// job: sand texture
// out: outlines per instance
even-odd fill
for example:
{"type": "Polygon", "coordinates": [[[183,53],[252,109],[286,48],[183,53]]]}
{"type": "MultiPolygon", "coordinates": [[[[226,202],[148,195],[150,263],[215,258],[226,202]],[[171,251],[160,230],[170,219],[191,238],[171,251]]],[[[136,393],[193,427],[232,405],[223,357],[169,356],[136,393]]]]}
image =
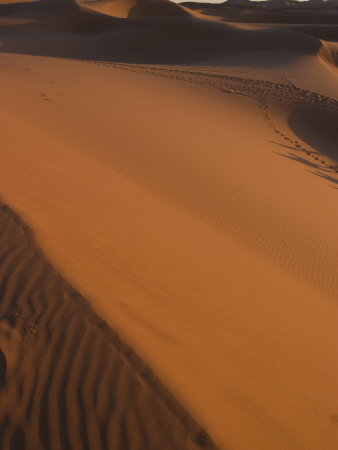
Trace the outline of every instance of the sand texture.
{"type": "Polygon", "coordinates": [[[43,0],[0,3],[0,181],[1,211],[0,390],[1,450],[72,449],[180,449],[218,448],[226,450],[328,450],[338,449],[338,326],[338,208],[338,136],[337,1],[302,3],[272,0],[258,4],[230,1],[221,5],[135,0],[96,1],[43,0]]]}
{"type": "Polygon", "coordinates": [[[35,242],[32,233],[16,214],[3,203],[0,212],[1,234],[1,269],[0,340],[1,344],[0,361],[0,448],[4,450],[46,449],[182,449],[215,448],[208,437],[160,384],[151,371],[119,337],[107,326],[106,322],[96,316],[88,304],[49,264],[35,242]]]}

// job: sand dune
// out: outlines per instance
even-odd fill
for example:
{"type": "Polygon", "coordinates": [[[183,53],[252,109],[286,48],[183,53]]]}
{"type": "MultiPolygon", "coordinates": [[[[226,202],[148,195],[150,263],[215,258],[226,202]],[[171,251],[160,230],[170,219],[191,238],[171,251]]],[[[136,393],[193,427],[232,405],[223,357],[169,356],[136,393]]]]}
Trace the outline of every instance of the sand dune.
{"type": "Polygon", "coordinates": [[[307,143],[312,147],[318,149],[319,153],[328,157],[338,163],[338,151],[337,147],[338,135],[337,125],[338,114],[321,108],[308,108],[300,107],[294,109],[289,116],[289,124],[291,129],[307,143]]]}
{"type": "Polygon", "coordinates": [[[321,6],[276,0],[254,5],[246,1],[216,5],[177,5],[166,1],[122,0],[79,3],[69,0],[42,0],[34,2],[0,3],[0,97],[1,290],[0,313],[0,448],[5,450],[70,449],[184,449],[215,448],[241,450],[332,450],[338,447],[337,408],[338,273],[337,201],[338,173],[336,124],[338,117],[336,18],[336,1],[321,6]]]}
{"type": "Polygon", "coordinates": [[[16,214],[5,205],[1,205],[0,217],[1,229],[1,284],[0,339],[0,445],[1,449],[93,449],[183,449],[214,448],[208,437],[173,399],[154,376],[151,371],[117,335],[111,331],[105,322],[94,314],[88,304],[50,265],[37,246],[31,232],[16,214]]]}
{"type": "Polygon", "coordinates": [[[2,139],[0,191],[32,227],[45,251],[59,270],[88,298],[98,314],[134,348],[200,424],[206,429],[220,448],[269,449],[335,447],[337,440],[335,424],[336,372],[334,358],[336,337],[337,291],[336,257],[338,249],[335,208],[337,177],[335,162],[318,152],[299,130],[288,128],[289,113],[302,104],[310,108],[326,108],[336,115],[338,96],[334,97],[334,75],[313,56],[311,67],[333,79],[331,95],[307,87],[316,81],[296,78],[297,72],[243,68],[237,69],[159,67],[99,64],[26,56],[2,55],[2,139]]]}
{"type": "Polygon", "coordinates": [[[322,39],[331,40],[337,40],[338,32],[337,21],[338,23],[338,4],[336,1],[320,2],[314,2],[310,1],[302,2],[295,1],[291,2],[277,2],[274,0],[267,0],[263,2],[249,2],[228,1],[218,4],[187,2],[182,3],[186,10],[197,17],[227,24],[234,24],[235,27],[254,30],[265,29],[275,30],[279,28],[305,33],[322,39]]]}
{"type": "Polygon", "coordinates": [[[323,60],[329,63],[332,69],[336,71],[337,74],[338,70],[338,45],[336,42],[332,42],[322,41],[322,45],[319,53],[323,60]]]}
{"type": "Polygon", "coordinates": [[[168,0],[101,0],[97,1],[79,1],[78,3],[88,8],[111,16],[124,18],[159,17],[186,17],[190,15],[184,8],[177,4],[168,0]]]}
{"type": "MultiPolygon", "coordinates": [[[[125,20],[96,12],[76,4],[70,0],[59,1],[43,0],[39,2],[10,5],[0,5],[0,14],[3,20],[2,51],[6,52],[23,53],[39,55],[113,61],[161,64],[216,64],[233,63],[232,58],[245,57],[250,61],[249,53],[257,62],[269,59],[273,62],[286,62],[303,55],[317,54],[321,47],[321,41],[317,38],[298,31],[273,29],[244,30],[238,29],[230,24],[219,23],[188,17],[148,17],[141,19],[131,19],[125,20]],[[5,24],[8,19],[31,20],[31,23],[5,24]]],[[[149,8],[154,6],[149,2],[149,8]]],[[[170,8],[177,8],[170,4],[170,8]]]]}
{"type": "Polygon", "coordinates": [[[199,2],[193,2],[187,1],[181,3],[189,10],[194,11],[198,11],[208,17],[216,17],[220,20],[228,21],[250,23],[281,24],[332,24],[336,25],[338,16],[338,5],[336,1],[318,2],[309,1],[305,2],[291,1],[283,1],[269,0],[262,2],[241,1],[237,0],[233,1],[229,0],[224,2],[214,4],[199,2]]]}

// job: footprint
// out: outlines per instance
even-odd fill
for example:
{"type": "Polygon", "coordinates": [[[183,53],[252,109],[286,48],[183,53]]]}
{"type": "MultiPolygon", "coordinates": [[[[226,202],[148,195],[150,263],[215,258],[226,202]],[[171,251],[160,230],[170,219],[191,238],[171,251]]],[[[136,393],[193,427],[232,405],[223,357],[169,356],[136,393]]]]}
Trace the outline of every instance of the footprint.
{"type": "Polygon", "coordinates": [[[34,323],[29,323],[24,327],[24,331],[26,335],[32,335],[36,334],[38,329],[38,325],[34,323]]]}

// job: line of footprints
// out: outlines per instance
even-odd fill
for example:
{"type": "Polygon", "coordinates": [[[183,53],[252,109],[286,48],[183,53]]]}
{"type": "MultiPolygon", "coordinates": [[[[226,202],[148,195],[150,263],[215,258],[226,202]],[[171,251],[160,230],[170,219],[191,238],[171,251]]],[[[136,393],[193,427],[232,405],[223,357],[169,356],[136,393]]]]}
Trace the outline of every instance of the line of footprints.
{"type": "MultiPolygon", "coordinates": [[[[274,123],[269,113],[269,106],[262,95],[272,95],[280,101],[288,99],[297,103],[304,103],[325,106],[334,110],[338,110],[338,101],[326,96],[307,90],[302,89],[297,87],[288,81],[285,83],[277,83],[269,81],[257,80],[216,73],[210,73],[193,70],[141,66],[137,66],[128,64],[114,64],[114,67],[133,72],[142,72],[148,75],[169,78],[174,78],[183,82],[187,82],[191,85],[201,85],[205,88],[214,89],[219,89],[223,92],[230,92],[243,95],[249,95],[258,97],[259,106],[270,127],[280,136],[286,141],[294,146],[296,150],[301,151],[323,165],[328,169],[338,173],[338,165],[334,165],[325,161],[320,155],[302,146],[300,142],[289,137],[280,130],[274,123]]],[[[111,65],[107,63],[99,63],[105,65],[111,65]]]]}
{"type": "Polygon", "coordinates": [[[259,105],[262,112],[265,118],[269,125],[274,131],[277,134],[281,136],[284,140],[293,145],[296,149],[305,153],[312,158],[338,173],[338,166],[336,165],[329,164],[324,160],[319,158],[318,154],[312,152],[308,149],[304,148],[297,140],[294,140],[289,137],[280,130],[277,127],[274,123],[269,113],[269,106],[263,98],[259,98],[259,105]]]}

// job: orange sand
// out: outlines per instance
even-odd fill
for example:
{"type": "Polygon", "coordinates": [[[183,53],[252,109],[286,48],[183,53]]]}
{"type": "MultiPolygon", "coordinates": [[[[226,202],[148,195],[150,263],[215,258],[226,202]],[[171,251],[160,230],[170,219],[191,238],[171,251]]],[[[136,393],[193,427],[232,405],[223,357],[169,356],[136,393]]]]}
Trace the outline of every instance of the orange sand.
{"type": "MultiPolygon", "coordinates": [[[[45,254],[62,275],[88,299],[93,310],[133,348],[221,449],[269,450],[286,449],[335,449],[338,444],[337,414],[338,370],[336,361],[337,343],[338,246],[337,177],[336,122],[338,106],[337,70],[329,53],[335,45],[298,31],[260,30],[248,41],[250,31],[220,23],[186,17],[177,19],[159,18],[121,22],[104,15],[109,30],[88,40],[88,34],[69,35],[69,23],[62,32],[58,21],[54,32],[66,35],[70,45],[58,51],[56,42],[38,42],[37,36],[51,31],[32,32],[37,25],[29,25],[26,43],[16,41],[9,30],[3,40],[6,53],[1,53],[1,112],[0,191],[3,200],[16,210],[33,231],[45,254]],[[156,60],[166,27],[172,27],[179,22],[178,42],[186,32],[186,42],[176,46],[175,58],[186,62],[184,66],[146,65],[156,60]],[[145,48],[140,66],[135,48],[126,41],[135,26],[134,39],[148,42],[147,27],[161,40],[145,48]],[[121,58],[133,64],[110,64],[108,40],[121,32],[121,58]],[[205,45],[192,50],[194,67],[188,57],[194,27],[206,29],[205,45]],[[224,36],[243,36],[243,40],[230,45],[220,42],[212,57],[206,58],[207,51],[224,31],[224,36]],[[68,60],[80,47],[90,61],[68,60]],[[28,56],[30,44],[39,56],[28,56]],[[93,56],[101,44],[105,46],[97,58],[93,56]],[[284,32],[286,44],[277,41],[284,32]],[[327,128],[321,133],[323,116],[327,128]],[[277,39],[266,43],[266,35],[277,39]]],[[[159,62],[172,62],[170,43],[165,46],[159,62]]],[[[81,9],[76,24],[84,14],[94,14],[96,27],[102,15],[81,9]]],[[[111,54],[117,54],[118,43],[111,54]]]]}

